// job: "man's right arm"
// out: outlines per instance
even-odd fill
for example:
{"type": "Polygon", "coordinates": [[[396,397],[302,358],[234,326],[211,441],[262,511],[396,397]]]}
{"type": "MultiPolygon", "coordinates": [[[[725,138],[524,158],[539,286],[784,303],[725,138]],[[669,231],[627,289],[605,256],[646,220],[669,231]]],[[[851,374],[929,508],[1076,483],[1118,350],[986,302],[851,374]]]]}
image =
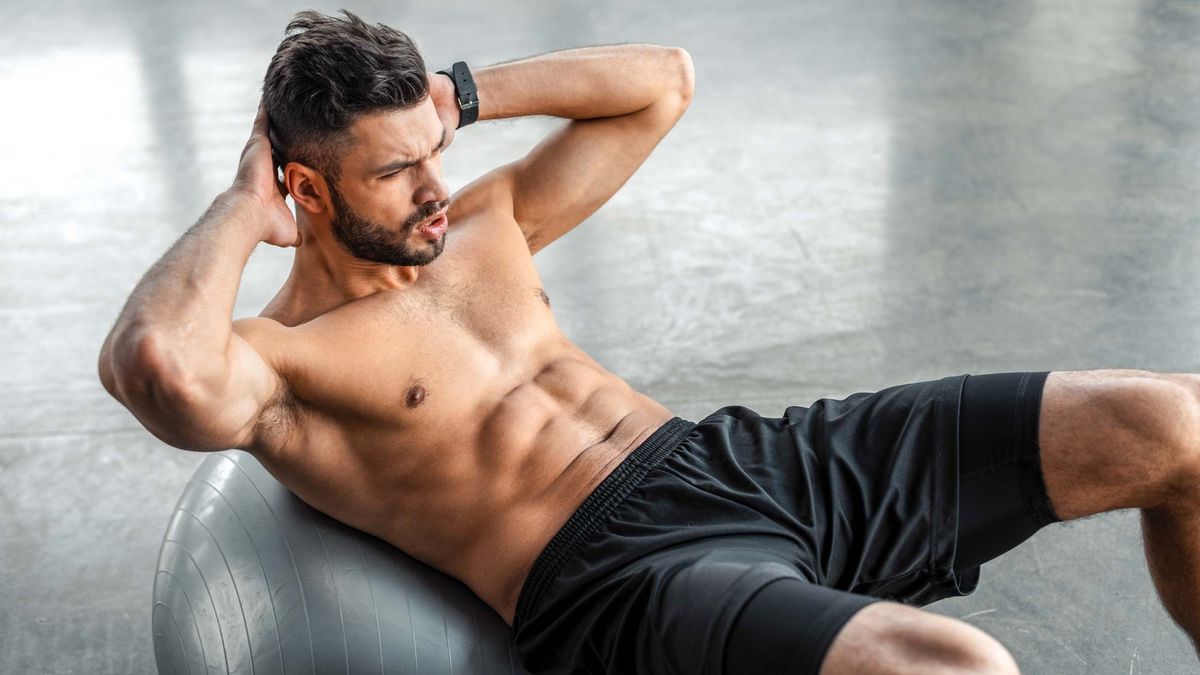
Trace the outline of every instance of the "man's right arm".
{"type": "Polygon", "coordinates": [[[244,266],[260,240],[279,245],[299,241],[296,224],[277,187],[266,134],[266,117],[261,108],[242,158],[233,187],[218,196],[203,217],[182,236],[137,284],[102,348],[97,365],[104,388],[128,408],[156,437],[178,448],[201,451],[251,446],[256,422],[265,405],[279,393],[285,382],[247,341],[232,331],[232,311],[244,266]]]}

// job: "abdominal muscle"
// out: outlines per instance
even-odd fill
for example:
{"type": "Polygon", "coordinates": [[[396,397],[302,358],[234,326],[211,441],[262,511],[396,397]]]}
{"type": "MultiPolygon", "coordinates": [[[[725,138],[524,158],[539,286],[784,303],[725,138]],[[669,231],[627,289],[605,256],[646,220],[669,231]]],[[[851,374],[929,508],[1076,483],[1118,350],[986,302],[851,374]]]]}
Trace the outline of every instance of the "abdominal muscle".
{"type": "Polygon", "coordinates": [[[254,453],[269,471],[303,500],[330,516],[384,540],[413,557],[463,582],[512,626],[519,591],[536,558],[581,503],[630,452],[673,416],[669,409],[633,389],[559,334],[560,339],[542,344],[536,364],[524,371],[533,375],[515,379],[488,372],[457,372],[453,378],[475,386],[458,389],[446,382],[415,409],[398,413],[394,419],[370,421],[357,416],[338,418],[316,406],[302,405],[286,447],[254,453]]]}
{"type": "MultiPolygon", "coordinates": [[[[628,387],[620,378],[596,369],[590,381],[579,377],[586,404],[569,408],[552,401],[543,407],[526,403],[536,398],[547,399],[546,391],[533,382],[517,388],[496,406],[480,427],[484,436],[490,435],[489,427],[536,432],[524,443],[521,439],[497,450],[513,460],[508,469],[489,472],[481,466],[479,481],[500,487],[476,513],[487,513],[477,539],[459,551],[463,565],[458,576],[512,625],[516,602],[525,579],[537,556],[585,499],[646,438],[673,416],[670,410],[628,387]]],[[[547,369],[573,373],[592,366],[570,360],[558,362],[547,369]]]]}

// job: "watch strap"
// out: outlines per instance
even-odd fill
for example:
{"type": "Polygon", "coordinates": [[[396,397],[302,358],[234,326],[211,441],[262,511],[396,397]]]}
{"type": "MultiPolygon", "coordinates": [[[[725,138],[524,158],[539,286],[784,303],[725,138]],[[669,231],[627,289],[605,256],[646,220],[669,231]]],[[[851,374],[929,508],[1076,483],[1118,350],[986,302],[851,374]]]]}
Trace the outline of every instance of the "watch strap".
{"type": "Polygon", "coordinates": [[[454,84],[458,104],[460,111],[460,119],[457,129],[477,121],[479,112],[479,101],[477,88],[469,68],[464,61],[454,62],[451,68],[437,71],[437,73],[449,76],[454,84]]]}

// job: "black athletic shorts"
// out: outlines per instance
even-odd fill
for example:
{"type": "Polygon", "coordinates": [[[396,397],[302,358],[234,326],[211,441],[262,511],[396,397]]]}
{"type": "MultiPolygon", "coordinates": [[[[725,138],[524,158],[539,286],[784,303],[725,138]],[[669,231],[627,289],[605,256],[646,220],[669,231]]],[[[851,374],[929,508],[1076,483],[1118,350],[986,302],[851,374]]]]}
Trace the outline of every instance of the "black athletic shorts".
{"type": "Polygon", "coordinates": [[[537,558],[519,596],[513,624],[521,664],[531,673],[697,674],[798,672],[816,674],[836,634],[857,611],[880,598],[917,606],[974,592],[982,564],[1025,540],[1043,526],[1059,520],[1050,507],[1041,472],[1037,434],[1042,389],[1048,372],[953,376],[786,408],[782,417],[764,417],[744,406],[725,406],[696,423],[675,417],[662,426],[619,465],[580,506],[537,558]]]}

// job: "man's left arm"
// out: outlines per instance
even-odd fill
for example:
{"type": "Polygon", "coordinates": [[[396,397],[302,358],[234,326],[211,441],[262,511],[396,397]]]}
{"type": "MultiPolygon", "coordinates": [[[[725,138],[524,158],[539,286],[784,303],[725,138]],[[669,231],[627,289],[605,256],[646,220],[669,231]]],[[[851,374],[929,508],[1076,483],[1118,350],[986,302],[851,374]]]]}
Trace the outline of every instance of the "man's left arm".
{"type": "Polygon", "coordinates": [[[512,197],[512,211],[532,254],[567,232],[602,206],[629,178],[688,108],[694,88],[694,73],[690,56],[684,49],[645,44],[592,46],[560,51],[480,68],[473,72],[480,103],[479,120],[547,114],[572,120],[547,136],[523,158],[495,169],[480,181],[499,183],[512,197]]]}

